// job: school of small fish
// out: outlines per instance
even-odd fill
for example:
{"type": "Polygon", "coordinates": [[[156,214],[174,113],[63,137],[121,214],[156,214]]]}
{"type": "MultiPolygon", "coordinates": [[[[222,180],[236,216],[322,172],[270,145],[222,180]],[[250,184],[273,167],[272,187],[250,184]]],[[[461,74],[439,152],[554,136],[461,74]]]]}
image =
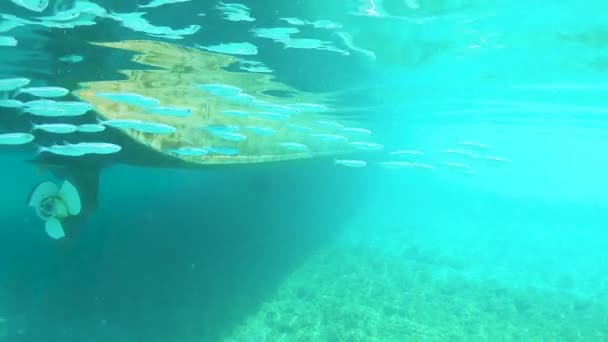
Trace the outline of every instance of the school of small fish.
{"type": "MultiPolygon", "coordinates": [[[[362,168],[374,165],[387,170],[433,170],[444,169],[467,175],[475,174],[476,165],[500,166],[509,164],[511,160],[489,153],[493,150],[489,145],[468,140],[457,141],[454,146],[436,152],[439,157],[435,163],[426,159],[429,154],[417,149],[388,149],[383,145],[374,141],[372,131],[364,127],[347,127],[341,123],[323,119],[313,123],[308,127],[287,121],[302,112],[323,113],[332,111],[327,105],[315,103],[294,103],[290,105],[280,105],[259,100],[237,87],[227,84],[192,84],[194,88],[229,101],[240,107],[247,105],[251,110],[224,109],[219,114],[231,117],[256,119],[258,123],[242,127],[218,125],[200,126],[200,134],[205,134],[235,146],[184,146],[164,149],[166,153],[184,157],[234,156],[240,153],[239,145],[255,135],[259,139],[277,134],[277,130],[265,122],[283,122],[287,130],[306,134],[316,141],[324,144],[346,146],[364,159],[348,158],[333,159],[336,166],[348,168],[362,168]]],[[[5,132],[0,135],[0,145],[10,146],[35,143],[37,134],[63,135],[67,136],[83,134],[102,137],[107,128],[118,130],[130,130],[146,134],[172,135],[178,131],[178,127],[156,122],[156,117],[190,117],[194,109],[161,103],[158,99],[131,92],[97,93],[97,98],[139,108],[150,120],[119,119],[109,120],[96,119],[86,123],[74,123],[71,119],[94,113],[92,104],[74,99],[69,89],[58,85],[46,85],[37,80],[15,76],[0,79],[0,113],[8,115],[30,115],[32,128],[27,132],[5,132]]],[[[252,26],[249,39],[211,44],[192,44],[196,48],[211,52],[236,56],[240,71],[256,73],[274,73],[272,69],[260,61],[245,59],[258,55],[262,46],[253,42],[260,40],[269,40],[291,50],[312,50],[333,52],[346,56],[357,53],[375,60],[375,52],[356,47],[351,36],[340,23],[325,19],[311,20],[293,17],[278,17],[276,27],[260,27],[249,23],[257,22],[250,7],[244,4],[219,1],[214,8],[223,20],[252,26]],[[303,36],[315,30],[331,31],[334,39],[303,36]]],[[[33,13],[25,19],[11,14],[0,13],[0,50],[20,47],[20,37],[8,32],[26,25],[65,30],[94,25],[103,20],[112,21],[125,28],[157,39],[180,40],[190,36],[195,37],[203,27],[197,23],[185,24],[179,28],[155,25],[146,18],[148,11],[158,11],[159,7],[177,6],[193,0],[158,0],[140,1],[136,12],[124,13],[111,12],[93,1],[76,0],[71,8],[57,11],[50,15],[39,15],[49,7],[49,0],[10,0],[13,4],[33,13]]],[[[95,142],[77,142],[38,146],[38,153],[48,153],[66,157],[81,157],[87,155],[107,155],[122,152],[122,146],[103,141],[95,142]]],[[[312,147],[300,141],[282,141],[277,144],[281,149],[294,153],[308,153],[312,147]]],[[[87,56],[80,53],[72,53],[58,58],[61,63],[87,63],[87,56]]],[[[199,17],[208,16],[202,12],[199,17]]]]}

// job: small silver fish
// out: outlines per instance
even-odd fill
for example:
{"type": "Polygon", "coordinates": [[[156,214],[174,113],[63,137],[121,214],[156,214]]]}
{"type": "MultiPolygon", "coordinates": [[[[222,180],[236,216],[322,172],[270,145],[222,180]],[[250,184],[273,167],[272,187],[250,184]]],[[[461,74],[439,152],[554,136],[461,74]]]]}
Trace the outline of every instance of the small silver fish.
{"type": "Polygon", "coordinates": [[[490,149],[492,148],[488,145],[474,142],[468,141],[462,141],[458,142],[458,145],[475,148],[482,149],[490,149]]]}
{"type": "Polygon", "coordinates": [[[160,101],[157,99],[133,93],[96,93],[96,96],[105,98],[109,99],[113,101],[120,102],[131,105],[141,107],[151,107],[159,105],[160,101]]]}
{"type": "Polygon", "coordinates": [[[79,55],[67,55],[62,57],[61,58],[60,56],[59,61],[67,63],[79,63],[83,61],[84,59],[84,57],[79,55]]]}
{"type": "Polygon", "coordinates": [[[241,129],[237,126],[233,125],[217,125],[211,124],[213,125],[209,125],[203,126],[203,128],[211,133],[232,133],[237,132],[241,129]]]}
{"type": "Polygon", "coordinates": [[[6,79],[1,79],[0,82],[0,91],[12,91],[17,89],[28,85],[31,81],[30,79],[26,78],[10,78],[6,79]]]}
{"type": "Polygon", "coordinates": [[[440,164],[451,168],[463,170],[470,170],[472,169],[470,165],[461,163],[449,162],[441,162],[440,164]]]}
{"type": "Polygon", "coordinates": [[[426,169],[436,169],[432,165],[423,163],[422,163],[415,162],[411,163],[413,167],[421,168],[426,169]]]}
{"type": "Polygon", "coordinates": [[[272,113],[258,112],[253,114],[253,116],[261,119],[277,121],[281,121],[285,120],[289,118],[289,115],[285,114],[277,113],[272,113]]]}
{"type": "Polygon", "coordinates": [[[206,149],[211,153],[228,156],[238,155],[240,153],[240,149],[236,148],[216,147],[206,146],[208,147],[202,147],[206,149]]]}
{"type": "Polygon", "coordinates": [[[77,131],[77,126],[70,124],[56,123],[54,124],[33,124],[33,131],[40,130],[51,133],[63,134],[67,134],[72,133],[77,131]]]}
{"type": "Polygon", "coordinates": [[[31,142],[35,139],[34,135],[33,135],[29,133],[8,133],[4,134],[0,134],[0,145],[19,145],[26,144],[31,142]]]}
{"type": "Polygon", "coordinates": [[[257,135],[262,136],[272,135],[276,133],[277,132],[273,129],[264,127],[252,126],[247,126],[245,128],[253,132],[257,135]]]}
{"type": "Polygon", "coordinates": [[[213,131],[210,133],[217,137],[224,140],[236,142],[241,142],[246,140],[247,138],[246,136],[238,133],[229,132],[225,132],[213,131]]]}
{"type": "Polygon", "coordinates": [[[454,149],[448,149],[446,150],[442,150],[439,152],[444,153],[453,154],[465,156],[470,157],[474,157],[475,155],[475,154],[469,151],[458,150],[454,149]]]}
{"type": "Polygon", "coordinates": [[[183,117],[187,117],[192,115],[192,109],[190,108],[177,107],[159,106],[153,106],[155,107],[150,107],[146,108],[146,111],[156,114],[170,116],[183,117]]]}
{"type": "Polygon", "coordinates": [[[57,108],[53,107],[26,107],[25,112],[36,116],[51,117],[55,117],[66,116],[66,113],[64,109],[57,108]]]}
{"type": "Polygon", "coordinates": [[[224,97],[230,97],[238,95],[242,93],[242,89],[234,86],[222,84],[197,84],[196,86],[197,88],[205,91],[217,96],[224,97]]]}
{"type": "Polygon", "coordinates": [[[287,124],[287,126],[288,128],[299,132],[308,133],[313,131],[313,129],[309,127],[299,125],[291,124],[287,124]]]}
{"type": "Polygon", "coordinates": [[[410,168],[414,166],[413,164],[408,162],[394,161],[390,161],[388,162],[382,162],[381,161],[380,166],[387,169],[401,169],[410,168]]]}
{"type": "Polygon", "coordinates": [[[38,148],[38,154],[49,153],[57,155],[75,157],[82,156],[86,153],[78,149],[72,148],[66,145],[52,145],[47,147],[43,146],[38,148]]]}
{"type": "Polygon", "coordinates": [[[110,143],[98,142],[81,142],[83,143],[70,144],[64,145],[77,151],[81,151],[84,154],[111,154],[116,153],[122,150],[122,147],[118,145],[110,143]]]}
{"type": "Polygon", "coordinates": [[[77,116],[84,115],[93,108],[91,104],[85,102],[73,101],[58,102],[51,100],[36,100],[27,102],[24,104],[26,108],[25,111],[31,114],[39,116],[49,116],[53,117],[62,116],[77,116]]]}
{"type": "Polygon", "coordinates": [[[376,151],[382,151],[384,148],[384,146],[380,144],[376,143],[366,142],[351,142],[350,145],[356,149],[364,151],[371,151],[369,152],[376,151]]]}
{"type": "Polygon", "coordinates": [[[76,127],[78,132],[87,133],[95,133],[104,131],[107,128],[103,125],[97,124],[82,124],[76,127]]]}
{"type": "Polygon", "coordinates": [[[311,103],[294,103],[296,104],[291,104],[290,107],[291,107],[304,112],[310,112],[315,113],[324,112],[328,110],[328,108],[324,105],[317,104],[311,103]]]}
{"type": "Polygon", "coordinates": [[[144,133],[159,134],[171,134],[175,132],[176,128],[172,126],[165,124],[144,121],[140,120],[120,119],[111,119],[113,120],[100,121],[99,123],[110,127],[126,129],[130,129],[144,133]]]}
{"type": "Polygon", "coordinates": [[[361,168],[366,166],[367,164],[367,162],[360,160],[339,160],[337,159],[333,161],[335,165],[339,165],[348,167],[357,168],[361,168]]]}
{"type": "Polygon", "coordinates": [[[422,151],[416,150],[398,150],[388,153],[391,155],[411,155],[420,156],[424,154],[422,151]]]}
{"type": "Polygon", "coordinates": [[[22,102],[21,101],[8,99],[9,100],[0,100],[0,107],[7,108],[20,108],[24,106],[24,103],[22,102]]]}
{"type": "Polygon", "coordinates": [[[482,158],[487,162],[494,165],[504,165],[510,163],[510,160],[509,160],[505,158],[493,156],[486,156],[482,158]]]}
{"type": "Polygon", "coordinates": [[[369,130],[364,128],[348,127],[344,127],[342,130],[342,132],[353,133],[355,133],[367,135],[371,135],[373,133],[369,130]]]}
{"type": "Polygon", "coordinates": [[[288,150],[295,151],[303,152],[308,150],[309,149],[308,146],[305,145],[301,143],[291,142],[281,142],[283,143],[279,143],[279,146],[288,150]]]}
{"type": "Polygon", "coordinates": [[[56,102],[49,104],[50,106],[62,109],[65,111],[67,116],[78,116],[86,114],[89,111],[93,109],[93,107],[90,103],[77,101],[65,101],[61,102],[56,102]]]}
{"type": "Polygon", "coordinates": [[[29,101],[24,103],[25,107],[41,107],[54,105],[56,102],[56,101],[45,99],[38,99],[40,100],[35,100],[29,101]]]}
{"type": "Polygon", "coordinates": [[[28,88],[23,88],[18,91],[16,95],[23,93],[25,93],[33,96],[47,98],[51,98],[62,97],[69,94],[69,90],[65,88],[61,87],[32,87],[28,88]]]}
{"type": "Polygon", "coordinates": [[[289,117],[290,115],[294,115],[298,113],[298,110],[289,106],[284,105],[280,105],[254,99],[253,105],[257,108],[261,110],[268,111],[264,113],[257,113],[260,114],[280,114],[284,117],[289,117]]]}
{"type": "Polygon", "coordinates": [[[312,134],[313,137],[322,140],[326,142],[340,143],[344,143],[348,142],[348,138],[340,135],[334,134],[312,134]]]}
{"type": "Polygon", "coordinates": [[[199,156],[204,156],[208,154],[209,150],[204,148],[196,147],[182,147],[178,148],[172,149],[167,150],[167,152],[178,155],[183,156],[190,156],[194,157],[199,156]]]}

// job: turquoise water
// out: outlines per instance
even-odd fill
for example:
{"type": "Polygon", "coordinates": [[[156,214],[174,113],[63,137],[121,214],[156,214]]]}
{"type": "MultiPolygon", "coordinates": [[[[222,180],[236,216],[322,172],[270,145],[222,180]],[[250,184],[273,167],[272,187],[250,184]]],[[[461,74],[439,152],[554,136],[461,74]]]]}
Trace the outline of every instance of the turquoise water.
{"type": "MultiPolygon", "coordinates": [[[[108,11],[87,25],[64,28],[21,21],[22,26],[6,29],[19,19],[3,16],[0,35],[15,37],[17,46],[0,46],[0,78],[27,77],[33,86],[61,86],[76,92],[80,82],[124,80],[118,70],[138,68],[127,52],[87,44],[132,39],[150,40],[192,47],[247,41],[257,46],[257,55],[243,57],[263,62],[276,80],[305,93],[332,95],[330,120],[351,120],[374,133],[368,139],[385,147],[381,152],[248,165],[190,168],[181,163],[132,165],[133,160],[153,160],[155,154],[131,149],[136,143],[124,137],[106,141],[120,144],[128,155],[73,157],[53,165],[33,165],[38,146],[80,141],[74,136],[36,135],[36,141],[22,146],[0,145],[0,157],[4,170],[0,203],[0,341],[608,341],[607,181],[608,165],[604,160],[608,107],[605,99],[608,37],[604,18],[608,5],[599,1],[514,3],[506,1],[298,1],[243,1],[254,21],[223,19],[219,2],[195,0],[146,9],[145,19],[157,27],[166,25],[175,30],[198,24],[201,30],[177,39],[130,29],[106,13],[125,13],[137,10],[136,1],[92,1],[108,11]],[[64,240],[54,240],[45,234],[43,222],[27,204],[32,187],[44,180],[59,182],[84,174],[98,162],[103,164],[96,207],[77,217],[64,240]],[[253,28],[295,27],[302,31],[293,37],[318,39],[331,43],[333,50],[284,48],[284,43],[254,36],[253,28]],[[365,160],[368,166],[355,169],[334,164],[333,158],[365,160]],[[334,26],[295,25],[279,18],[297,18],[311,22],[328,19],[334,26]],[[431,169],[411,165],[395,169],[382,164],[395,161],[430,165],[431,169]],[[421,155],[394,155],[396,150],[417,150],[421,155]],[[60,61],[71,54],[84,57],[82,61],[60,61]],[[466,141],[489,147],[458,144],[466,141]]],[[[0,12],[28,20],[60,13],[84,2],[52,0],[41,14],[7,1],[0,5],[0,12]]],[[[0,108],[2,134],[29,130],[31,122],[42,123],[41,118],[9,108],[0,108]]],[[[54,122],[95,123],[98,111],[82,117],[48,120],[54,122]]],[[[165,78],[189,75],[186,65],[165,78]]],[[[93,180],[77,183],[83,193],[93,180]]],[[[35,98],[17,95],[23,102],[35,98]]]]}

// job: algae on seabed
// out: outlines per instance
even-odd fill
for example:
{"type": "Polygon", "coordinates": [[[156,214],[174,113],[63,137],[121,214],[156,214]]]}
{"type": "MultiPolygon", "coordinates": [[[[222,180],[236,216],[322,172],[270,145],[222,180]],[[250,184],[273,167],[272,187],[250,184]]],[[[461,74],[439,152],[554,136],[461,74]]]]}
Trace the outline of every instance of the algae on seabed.
{"type": "Polygon", "coordinates": [[[383,341],[576,341],[608,341],[608,312],[599,302],[556,293],[531,289],[510,288],[495,282],[472,281],[460,275],[433,278],[433,265],[408,261],[401,258],[379,254],[370,247],[332,247],[313,256],[284,282],[273,299],[266,303],[251,317],[227,337],[225,341],[383,341]]]}

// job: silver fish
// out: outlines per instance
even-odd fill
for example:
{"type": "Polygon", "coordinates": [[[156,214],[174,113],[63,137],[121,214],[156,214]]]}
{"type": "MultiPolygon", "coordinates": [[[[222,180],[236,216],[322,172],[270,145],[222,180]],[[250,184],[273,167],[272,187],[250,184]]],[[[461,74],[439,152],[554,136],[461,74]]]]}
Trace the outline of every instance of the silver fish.
{"type": "Polygon", "coordinates": [[[420,156],[424,154],[422,151],[416,150],[398,150],[388,153],[391,155],[409,155],[420,156]]]}
{"type": "Polygon", "coordinates": [[[70,144],[64,145],[75,150],[84,152],[82,154],[111,154],[116,153],[122,150],[121,146],[115,144],[100,142],[81,142],[83,143],[70,144]]]}
{"type": "Polygon", "coordinates": [[[246,136],[238,133],[229,132],[225,132],[213,131],[210,133],[217,137],[224,140],[236,142],[241,142],[246,140],[247,138],[246,136]]]}
{"type": "Polygon", "coordinates": [[[334,165],[339,165],[348,167],[357,168],[361,168],[366,166],[367,162],[360,160],[339,160],[338,159],[334,160],[334,165]]]}
{"type": "Polygon", "coordinates": [[[95,133],[104,131],[107,128],[103,125],[97,124],[82,124],[76,127],[78,132],[87,133],[95,133]]]}
{"type": "Polygon", "coordinates": [[[205,148],[197,147],[182,147],[178,148],[172,149],[167,150],[167,152],[178,155],[183,156],[194,156],[192,157],[200,156],[204,156],[208,154],[209,150],[205,148]]]}
{"type": "Polygon", "coordinates": [[[135,106],[144,107],[151,107],[156,106],[161,102],[157,99],[153,98],[144,96],[139,94],[131,93],[96,93],[96,96],[105,98],[109,99],[113,101],[120,102],[131,105],[135,106]]]}
{"type": "Polygon", "coordinates": [[[69,90],[65,88],[59,87],[31,87],[29,88],[23,88],[19,90],[17,94],[25,93],[33,96],[47,98],[51,98],[62,97],[69,94],[69,90]]]}
{"type": "Polygon", "coordinates": [[[170,116],[183,117],[187,117],[192,115],[192,108],[177,107],[159,106],[155,106],[146,108],[146,111],[156,114],[170,116]]]}
{"type": "Polygon", "coordinates": [[[426,169],[436,169],[432,165],[423,163],[422,163],[415,162],[411,163],[413,167],[421,168],[426,169]]]}
{"type": "Polygon", "coordinates": [[[454,169],[467,170],[471,170],[471,166],[467,164],[451,162],[441,162],[440,164],[454,169]]]}
{"type": "Polygon", "coordinates": [[[390,161],[388,162],[382,162],[381,161],[380,166],[387,169],[402,169],[414,167],[415,166],[411,163],[407,162],[395,161],[390,161]]]}
{"type": "Polygon", "coordinates": [[[276,133],[276,131],[270,128],[254,126],[247,126],[245,128],[251,131],[257,135],[262,136],[272,135],[276,133]]]}
{"type": "Polygon", "coordinates": [[[7,79],[1,79],[0,82],[0,91],[12,91],[17,89],[28,85],[31,81],[30,79],[26,78],[11,78],[7,79]]]}
{"type": "Polygon", "coordinates": [[[494,165],[502,165],[510,163],[510,160],[507,159],[502,157],[490,156],[486,156],[482,158],[487,162],[494,165]]]}
{"type": "Polygon", "coordinates": [[[29,101],[24,103],[25,107],[41,107],[53,105],[57,102],[56,101],[45,99],[38,99],[40,100],[35,100],[29,101]]]}
{"type": "Polygon", "coordinates": [[[82,156],[86,153],[78,149],[72,148],[66,145],[52,145],[47,147],[43,146],[39,147],[38,154],[49,153],[57,155],[75,157],[82,156]]]}
{"type": "Polygon", "coordinates": [[[222,84],[197,84],[196,86],[197,88],[205,91],[217,96],[224,97],[230,97],[238,95],[242,93],[242,89],[233,86],[222,84]]]}
{"type": "Polygon", "coordinates": [[[301,143],[291,142],[281,142],[283,143],[279,143],[279,146],[288,150],[295,151],[303,152],[308,150],[309,149],[308,146],[305,145],[301,143]]]}
{"type": "Polygon", "coordinates": [[[63,109],[52,107],[26,107],[25,112],[29,113],[36,116],[50,117],[54,117],[67,116],[66,111],[63,109]]]}
{"type": "Polygon", "coordinates": [[[202,127],[211,133],[232,133],[237,132],[241,129],[237,126],[233,125],[207,125],[202,127]]]}
{"type": "Polygon", "coordinates": [[[86,114],[89,111],[93,109],[92,105],[86,102],[74,101],[65,101],[61,102],[56,102],[50,105],[50,106],[62,109],[64,110],[67,116],[78,116],[86,114]]]}
{"type": "Polygon", "coordinates": [[[369,130],[364,128],[348,127],[344,127],[343,129],[342,127],[342,132],[355,133],[367,135],[371,135],[373,133],[369,130]]]}
{"type": "Polygon", "coordinates": [[[256,117],[262,119],[277,121],[281,121],[285,120],[289,118],[289,115],[285,114],[277,113],[271,113],[259,112],[252,115],[256,117]]]}
{"type": "Polygon", "coordinates": [[[312,134],[311,136],[326,142],[339,143],[343,143],[348,142],[348,138],[345,137],[340,135],[334,134],[312,134]]]}
{"type": "Polygon", "coordinates": [[[263,101],[258,100],[254,100],[252,104],[258,109],[266,111],[271,113],[259,113],[262,114],[280,114],[286,117],[290,115],[294,115],[298,113],[298,110],[289,106],[270,103],[263,101]]]}
{"type": "Polygon", "coordinates": [[[382,151],[384,148],[384,146],[380,144],[376,143],[366,142],[360,142],[356,141],[358,142],[351,142],[350,145],[356,149],[364,151],[382,151]]]}
{"type": "Polygon", "coordinates": [[[299,125],[291,124],[287,124],[287,126],[288,128],[299,132],[308,133],[313,131],[313,129],[309,127],[299,125]]]}
{"type": "Polygon", "coordinates": [[[59,61],[66,63],[79,63],[83,61],[84,59],[84,57],[79,55],[67,55],[62,57],[61,58],[60,56],[59,61]]]}
{"type": "Polygon", "coordinates": [[[209,146],[203,148],[207,149],[210,153],[228,156],[238,155],[241,151],[237,148],[216,147],[213,147],[209,146]]]}
{"type": "Polygon", "coordinates": [[[305,112],[310,112],[314,113],[323,112],[327,111],[329,109],[324,105],[317,104],[311,103],[294,103],[296,104],[291,104],[290,107],[305,112]]]}
{"type": "Polygon", "coordinates": [[[83,143],[70,144],[58,145],[54,145],[47,147],[40,147],[38,152],[42,153],[46,152],[59,155],[68,156],[83,156],[89,154],[101,154],[103,155],[116,153],[122,150],[121,146],[115,144],[99,142],[87,142],[83,143]]]}
{"type": "Polygon", "coordinates": [[[172,126],[164,124],[159,123],[149,122],[139,120],[121,119],[114,119],[112,120],[100,121],[100,124],[116,128],[130,129],[144,133],[159,134],[171,134],[175,132],[176,128],[172,126]]]}
{"type": "Polygon", "coordinates": [[[31,142],[35,139],[34,135],[33,135],[29,133],[8,133],[4,134],[0,134],[0,145],[19,145],[26,144],[31,142]]]}
{"type": "Polygon", "coordinates": [[[7,108],[20,108],[24,106],[24,103],[22,102],[17,100],[13,100],[9,99],[10,100],[0,100],[0,107],[7,108]]]}
{"type": "Polygon", "coordinates": [[[474,142],[468,141],[459,141],[458,144],[459,145],[473,148],[482,149],[490,149],[492,148],[488,145],[474,142]]]}
{"type": "Polygon", "coordinates": [[[33,124],[33,130],[40,130],[51,133],[63,134],[67,134],[72,133],[77,131],[77,126],[70,124],[57,123],[55,124],[33,124]]]}
{"type": "Polygon", "coordinates": [[[475,155],[475,154],[469,151],[458,150],[454,149],[448,149],[446,150],[442,150],[439,152],[444,153],[453,154],[465,156],[470,157],[474,157],[475,155]]]}

